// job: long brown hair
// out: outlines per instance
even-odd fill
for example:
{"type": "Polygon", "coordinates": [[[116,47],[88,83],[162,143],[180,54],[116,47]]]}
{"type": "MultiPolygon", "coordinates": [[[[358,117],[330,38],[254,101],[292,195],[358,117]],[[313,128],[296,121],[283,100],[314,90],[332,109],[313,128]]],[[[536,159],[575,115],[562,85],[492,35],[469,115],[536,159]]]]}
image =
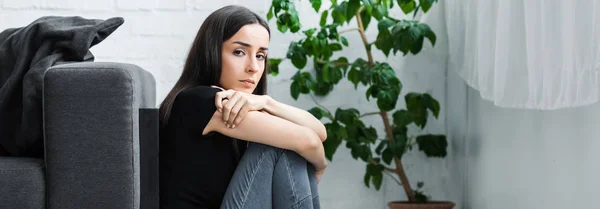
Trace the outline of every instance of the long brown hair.
{"type": "MultiPolygon", "coordinates": [[[[256,14],[245,7],[230,5],[219,9],[208,16],[200,27],[189,51],[181,76],[161,104],[159,109],[161,127],[164,127],[168,122],[172,106],[176,97],[180,92],[192,87],[200,85],[207,86],[215,85],[220,86],[219,82],[222,70],[221,67],[222,59],[221,55],[222,49],[222,44],[236,33],[244,26],[250,24],[261,24],[270,34],[270,30],[266,21],[256,14]]],[[[265,63],[265,68],[256,88],[253,93],[260,95],[265,95],[267,88],[267,79],[268,70],[267,63],[265,63]]]]}

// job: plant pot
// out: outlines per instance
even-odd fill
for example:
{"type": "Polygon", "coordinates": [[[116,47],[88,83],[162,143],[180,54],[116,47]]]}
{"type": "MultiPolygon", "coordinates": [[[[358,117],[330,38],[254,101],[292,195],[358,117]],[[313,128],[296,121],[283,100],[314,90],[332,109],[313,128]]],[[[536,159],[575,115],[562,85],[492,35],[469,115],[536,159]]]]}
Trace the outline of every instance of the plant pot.
{"type": "Polygon", "coordinates": [[[447,201],[430,201],[426,203],[415,203],[404,201],[392,201],[394,202],[389,202],[388,205],[389,209],[452,209],[455,205],[455,203],[447,201]]]}

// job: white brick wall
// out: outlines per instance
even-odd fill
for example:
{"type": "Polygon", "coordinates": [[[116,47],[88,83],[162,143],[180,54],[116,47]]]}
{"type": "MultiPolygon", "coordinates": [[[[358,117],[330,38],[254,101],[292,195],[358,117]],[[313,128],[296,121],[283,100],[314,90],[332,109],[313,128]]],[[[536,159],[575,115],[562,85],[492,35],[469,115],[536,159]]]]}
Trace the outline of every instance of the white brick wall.
{"type": "Polygon", "coordinates": [[[42,6],[41,5],[41,0],[32,0],[14,1],[4,0],[3,3],[3,9],[31,9],[42,6]]]}
{"type": "MultiPolygon", "coordinates": [[[[270,4],[270,0],[0,0],[0,30],[12,27],[21,27],[42,16],[51,15],[79,16],[103,19],[119,16],[125,18],[125,23],[110,36],[92,49],[97,61],[108,61],[132,63],[140,66],[153,74],[157,82],[157,104],[161,102],[180,75],[185,56],[195,35],[203,20],[211,12],[228,4],[241,4],[264,16],[270,4]]],[[[387,201],[405,199],[402,189],[386,176],[381,192],[366,188],[363,184],[364,164],[351,158],[348,151],[344,146],[340,146],[320,186],[323,209],[341,209],[386,208],[387,201]]],[[[405,91],[428,91],[443,104],[440,120],[432,120],[426,132],[441,133],[445,132],[445,74],[446,46],[444,20],[440,9],[435,7],[428,19],[433,29],[438,31],[438,44],[434,50],[427,44],[424,51],[419,56],[396,57],[389,60],[404,84],[405,91]]],[[[425,181],[427,190],[437,199],[450,199],[457,201],[462,187],[453,183],[455,179],[449,172],[452,168],[452,161],[429,160],[424,158],[422,154],[409,154],[407,160],[408,174],[412,181],[425,181]]],[[[296,102],[289,95],[289,79],[295,71],[289,61],[280,65],[281,73],[278,77],[270,77],[269,90],[271,96],[283,102],[307,109],[313,106],[313,102],[308,97],[302,97],[296,102]]],[[[319,99],[321,103],[330,108],[355,106],[362,111],[375,111],[376,105],[363,99],[365,88],[359,88],[359,97],[347,99],[341,95],[355,94],[354,87],[344,80],[330,97],[319,99]]],[[[270,49],[272,57],[284,57],[290,40],[298,39],[299,35],[279,34],[273,21],[271,21],[272,35],[270,49]]],[[[298,0],[302,3],[298,8],[304,27],[316,26],[319,16],[314,13],[308,1],[298,0]]],[[[346,34],[351,46],[342,54],[352,60],[364,54],[359,35],[355,33],[346,34]]],[[[367,118],[366,122],[381,130],[381,120],[377,117],[367,118]]],[[[371,23],[368,32],[371,39],[377,34],[375,23],[371,23]]],[[[376,53],[375,58],[380,60],[384,58],[382,53],[376,53]]],[[[398,105],[405,105],[402,99],[398,105]]]]}

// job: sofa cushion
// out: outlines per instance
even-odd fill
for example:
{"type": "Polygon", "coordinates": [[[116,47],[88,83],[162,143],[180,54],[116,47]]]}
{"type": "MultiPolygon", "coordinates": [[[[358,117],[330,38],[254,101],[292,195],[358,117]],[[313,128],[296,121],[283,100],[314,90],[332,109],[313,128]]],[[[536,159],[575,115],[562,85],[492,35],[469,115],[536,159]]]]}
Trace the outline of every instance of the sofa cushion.
{"type": "Polygon", "coordinates": [[[0,208],[5,209],[41,209],[45,208],[45,188],[44,163],[42,159],[14,157],[0,157],[0,208]]]}

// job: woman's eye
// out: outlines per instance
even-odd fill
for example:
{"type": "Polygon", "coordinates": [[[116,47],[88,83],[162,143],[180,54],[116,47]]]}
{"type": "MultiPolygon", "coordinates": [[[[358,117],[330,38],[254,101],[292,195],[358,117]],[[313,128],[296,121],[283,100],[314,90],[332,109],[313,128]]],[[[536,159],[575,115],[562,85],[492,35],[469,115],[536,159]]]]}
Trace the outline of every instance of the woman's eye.
{"type": "Polygon", "coordinates": [[[234,55],[239,56],[241,56],[245,54],[242,50],[235,50],[234,53],[234,55]]]}
{"type": "Polygon", "coordinates": [[[262,54],[258,54],[256,57],[260,60],[262,60],[266,58],[266,56],[262,54]]]}

